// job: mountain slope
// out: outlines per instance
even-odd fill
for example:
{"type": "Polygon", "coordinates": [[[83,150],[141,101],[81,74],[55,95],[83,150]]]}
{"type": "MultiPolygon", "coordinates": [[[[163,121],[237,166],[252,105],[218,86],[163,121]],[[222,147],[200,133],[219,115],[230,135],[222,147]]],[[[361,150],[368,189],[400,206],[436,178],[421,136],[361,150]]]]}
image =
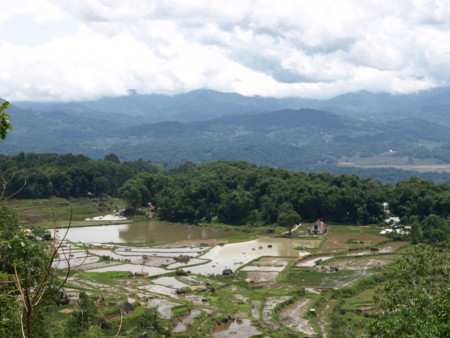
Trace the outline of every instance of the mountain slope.
{"type": "Polygon", "coordinates": [[[189,122],[207,120],[229,114],[256,112],[266,112],[284,109],[294,109],[305,108],[318,109],[371,121],[388,121],[403,118],[419,118],[439,124],[450,126],[450,87],[443,87],[411,94],[394,95],[386,93],[373,93],[365,91],[344,94],[327,100],[320,100],[304,99],[299,97],[281,98],[275,98],[255,96],[250,97],[234,93],[224,93],[202,89],[172,96],[160,94],[138,94],[131,90],[128,96],[112,97],[104,97],[97,100],[68,102],[14,102],[19,108],[30,109],[41,112],[56,112],[61,111],[78,116],[87,114],[100,118],[108,118],[127,126],[141,122],[145,123],[167,121],[189,122]]]}

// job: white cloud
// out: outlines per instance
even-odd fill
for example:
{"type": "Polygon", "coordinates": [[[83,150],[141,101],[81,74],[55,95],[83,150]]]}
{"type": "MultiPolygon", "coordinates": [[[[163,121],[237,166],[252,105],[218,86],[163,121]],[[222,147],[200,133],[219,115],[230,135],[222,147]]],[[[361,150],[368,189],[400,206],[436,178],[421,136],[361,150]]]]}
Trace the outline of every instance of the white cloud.
{"type": "Polygon", "coordinates": [[[175,93],[203,87],[224,91],[235,91],[248,95],[324,97],[361,89],[376,91],[409,92],[441,85],[450,85],[450,3],[445,0],[411,0],[387,1],[329,0],[315,1],[281,0],[276,2],[269,0],[192,0],[188,1],[176,0],[17,0],[3,5],[0,21],[0,97],[12,100],[62,100],[95,98],[104,95],[124,95],[131,87],[142,93],[158,92],[175,93]]]}

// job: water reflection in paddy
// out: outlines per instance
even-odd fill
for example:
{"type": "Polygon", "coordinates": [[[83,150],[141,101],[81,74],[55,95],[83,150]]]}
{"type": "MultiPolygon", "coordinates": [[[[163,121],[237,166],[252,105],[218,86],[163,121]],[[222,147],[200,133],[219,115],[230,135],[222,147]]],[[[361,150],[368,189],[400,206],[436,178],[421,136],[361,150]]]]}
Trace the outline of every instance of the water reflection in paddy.
{"type": "Polygon", "coordinates": [[[262,333],[258,331],[251,325],[251,321],[248,319],[242,319],[244,320],[231,322],[232,323],[223,324],[215,329],[212,335],[215,337],[223,337],[221,338],[230,337],[248,337],[262,333]]]}
{"type": "Polygon", "coordinates": [[[302,244],[304,241],[292,239],[280,238],[261,237],[255,240],[246,242],[226,244],[225,246],[216,246],[200,258],[212,260],[210,263],[205,264],[188,268],[192,273],[207,274],[221,274],[223,270],[228,268],[234,270],[243,265],[248,263],[253,260],[262,256],[288,256],[299,257],[308,254],[307,252],[294,249],[302,244]]]}
{"type": "Polygon", "coordinates": [[[166,270],[161,268],[130,264],[118,264],[120,265],[115,265],[99,268],[87,270],[90,272],[98,272],[119,271],[123,271],[127,272],[128,271],[133,273],[138,272],[147,272],[149,276],[153,276],[163,274],[169,272],[166,270]]]}
{"type": "MultiPolygon", "coordinates": [[[[117,224],[105,226],[100,226],[78,227],[71,228],[67,235],[67,239],[72,242],[91,243],[138,243],[149,242],[157,244],[163,244],[186,240],[205,240],[221,238],[228,238],[239,234],[239,232],[227,231],[220,229],[196,226],[177,223],[172,223],[161,221],[151,221],[147,222],[137,222],[129,224],[117,224]]],[[[64,232],[62,229],[58,232],[61,237],[64,232]]]]}

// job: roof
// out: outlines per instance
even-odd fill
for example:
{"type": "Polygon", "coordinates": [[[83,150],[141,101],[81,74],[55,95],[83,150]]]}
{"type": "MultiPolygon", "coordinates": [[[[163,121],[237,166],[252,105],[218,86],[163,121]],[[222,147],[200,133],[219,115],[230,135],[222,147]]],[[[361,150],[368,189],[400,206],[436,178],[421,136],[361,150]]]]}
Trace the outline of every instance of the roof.
{"type": "Polygon", "coordinates": [[[319,220],[317,220],[314,224],[318,226],[318,228],[323,229],[321,230],[327,229],[327,228],[324,223],[323,221],[319,220]]]}

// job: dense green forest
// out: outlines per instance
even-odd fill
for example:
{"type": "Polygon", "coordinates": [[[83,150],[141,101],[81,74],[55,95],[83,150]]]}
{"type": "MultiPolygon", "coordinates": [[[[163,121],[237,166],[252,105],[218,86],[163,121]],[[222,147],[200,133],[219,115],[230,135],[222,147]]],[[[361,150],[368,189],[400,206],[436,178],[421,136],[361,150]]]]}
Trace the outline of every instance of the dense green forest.
{"type": "Polygon", "coordinates": [[[7,180],[6,191],[6,196],[20,190],[19,198],[45,198],[54,196],[59,197],[82,197],[91,194],[96,196],[107,195],[116,195],[117,191],[125,182],[139,172],[155,173],[165,171],[162,166],[146,161],[139,160],[130,162],[120,163],[119,159],[113,154],[105,156],[105,160],[93,160],[81,155],[38,154],[22,152],[14,156],[0,155],[0,176],[7,180]]]}
{"type": "Polygon", "coordinates": [[[121,162],[113,153],[102,160],[93,160],[81,155],[33,154],[20,154],[13,156],[0,155],[0,175],[7,180],[6,195],[19,191],[15,198],[31,198],[101,196],[107,195],[123,197],[132,211],[147,206],[149,202],[157,206],[160,219],[193,223],[216,220],[224,223],[240,225],[245,224],[258,226],[275,224],[284,225],[292,220],[314,221],[321,218],[329,222],[360,224],[378,224],[385,216],[381,205],[387,201],[393,214],[403,217],[404,222],[415,224],[418,236],[429,235],[418,228],[429,215],[445,218],[450,215],[450,190],[448,185],[424,180],[416,177],[400,181],[395,185],[384,185],[377,180],[369,178],[362,179],[355,175],[323,173],[304,173],[259,166],[241,161],[220,161],[207,163],[197,166],[190,161],[168,171],[161,166],[145,161],[121,162]]]}
{"type": "Polygon", "coordinates": [[[244,162],[211,162],[197,167],[190,162],[165,174],[140,173],[126,182],[118,191],[119,195],[126,200],[131,208],[145,207],[149,201],[158,207],[158,215],[163,219],[174,221],[195,222],[216,220],[230,224],[268,225],[275,224],[285,226],[301,220],[312,221],[322,218],[330,222],[358,224],[373,224],[382,221],[386,216],[382,209],[383,202],[388,202],[392,213],[402,217],[402,221],[407,224],[413,224],[415,240],[431,242],[445,240],[450,234],[448,223],[445,219],[450,213],[450,188],[446,185],[425,181],[415,177],[408,180],[398,182],[397,186],[383,185],[378,181],[371,179],[361,179],[354,175],[335,175],[328,173],[298,173],[266,167],[260,167],[244,162]],[[427,229],[436,231],[432,234],[427,229]]]}

